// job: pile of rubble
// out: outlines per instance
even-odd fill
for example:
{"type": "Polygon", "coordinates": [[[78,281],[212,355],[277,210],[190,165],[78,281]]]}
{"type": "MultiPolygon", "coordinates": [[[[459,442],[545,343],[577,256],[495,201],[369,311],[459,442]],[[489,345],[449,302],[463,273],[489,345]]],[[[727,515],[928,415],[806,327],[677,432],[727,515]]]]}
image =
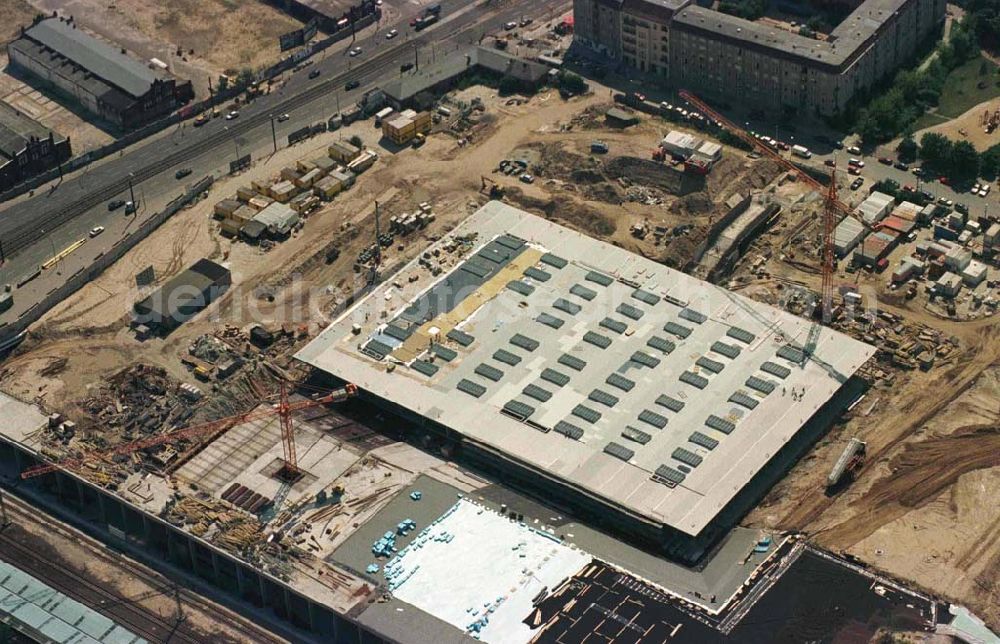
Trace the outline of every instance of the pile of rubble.
{"type": "Polygon", "coordinates": [[[115,430],[116,440],[100,441],[111,444],[154,433],[162,428],[182,426],[193,414],[193,410],[184,390],[162,368],[143,364],[136,364],[115,374],[93,395],[78,403],[79,407],[91,417],[97,438],[110,429],[115,430]]]}
{"type": "Polygon", "coordinates": [[[200,499],[188,496],[169,501],[162,513],[162,518],[174,525],[182,527],[186,526],[191,533],[215,544],[231,552],[244,552],[261,541],[263,537],[262,526],[255,517],[228,507],[221,502],[213,498],[200,499]]]}

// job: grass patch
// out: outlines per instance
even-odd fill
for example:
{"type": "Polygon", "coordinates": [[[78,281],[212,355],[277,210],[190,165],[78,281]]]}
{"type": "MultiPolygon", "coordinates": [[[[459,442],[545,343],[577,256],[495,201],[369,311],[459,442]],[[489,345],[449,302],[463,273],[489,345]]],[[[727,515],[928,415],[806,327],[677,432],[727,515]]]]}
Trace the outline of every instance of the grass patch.
{"type": "Polygon", "coordinates": [[[950,119],[933,112],[928,112],[917,119],[913,126],[914,131],[918,131],[927,128],[942,124],[948,122],[950,119]]]}
{"type": "Polygon", "coordinates": [[[956,68],[946,77],[937,112],[939,116],[950,118],[957,117],[980,103],[1000,96],[1000,77],[997,65],[982,57],[978,57],[956,68]]]}

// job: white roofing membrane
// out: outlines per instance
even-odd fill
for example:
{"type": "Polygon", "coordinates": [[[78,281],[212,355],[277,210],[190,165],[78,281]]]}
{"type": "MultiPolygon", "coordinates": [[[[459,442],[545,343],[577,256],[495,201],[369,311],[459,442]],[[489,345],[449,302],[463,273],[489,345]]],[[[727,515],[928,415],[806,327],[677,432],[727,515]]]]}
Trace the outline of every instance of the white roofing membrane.
{"type": "Polygon", "coordinates": [[[441,517],[425,529],[426,534],[417,539],[386,564],[384,571],[391,571],[392,579],[406,579],[392,591],[394,596],[484,641],[518,644],[530,641],[533,631],[521,621],[532,611],[532,600],[544,587],[555,588],[565,579],[578,573],[592,559],[586,553],[562,544],[558,538],[533,527],[512,520],[463,498],[441,517]]]}

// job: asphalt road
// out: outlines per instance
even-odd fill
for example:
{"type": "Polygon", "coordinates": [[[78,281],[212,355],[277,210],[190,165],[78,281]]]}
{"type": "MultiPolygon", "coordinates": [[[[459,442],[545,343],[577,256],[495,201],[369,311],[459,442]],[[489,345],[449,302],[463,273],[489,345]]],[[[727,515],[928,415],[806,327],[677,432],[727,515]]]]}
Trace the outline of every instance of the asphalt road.
{"type": "Polygon", "coordinates": [[[290,114],[289,121],[274,124],[279,147],[291,131],[330,117],[338,103],[344,108],[358,100],[366,90],[399,73],[399,66],[418,57],[421,65],[456,48],[477,42],[484,33],[498,33],[505,22],[527,16],[544,19],[565,2],[561,0],[529,3],[525,0],[480,0],[472,4],[466,0],[442,1],[442,22],[425,31],[415,33],[405,19],[394,25],[385,25],[373,35],[354,43],[365,50],[359,57],[349,57],[346,44],[339,50],[316,55],[314,64],[291,76],[284,87],[241,109],[239,118],[229,121],[218,118],[197,129],[188,122],[130,148],[120,156],[93,165],[29,199],[17,201],[0,212],[0,237],[7,260],[0,268],[0,284],[14,282],[63,248],[84,237],[95,226],[105,226],[107,239],[124,233],[132,226],[121,210],[109,213],[105,204],[112,199],[129,199],[129,177],[135,197],[143,204],[139,216],[152,213],[183,192],[184,183],[173,176],[178,168],[191,168],[190,180],[228,171],[228,163],[241,154],[270,152],[272,148],[271,115],[290,114]],[[399,37],[385,41],[384,33],[391,28],[399,29],[399,37]],[[349,92],[343,88],[348,81],[359,80],[361,86],[349,92]],[[307,77],[312,70],[321,70],[316,79],[307,77]]]}

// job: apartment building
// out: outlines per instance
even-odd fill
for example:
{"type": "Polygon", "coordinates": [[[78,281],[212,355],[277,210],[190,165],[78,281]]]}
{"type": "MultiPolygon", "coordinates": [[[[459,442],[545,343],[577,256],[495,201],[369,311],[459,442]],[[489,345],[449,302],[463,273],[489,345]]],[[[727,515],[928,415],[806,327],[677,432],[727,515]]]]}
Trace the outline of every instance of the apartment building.
{"type": "Polygon", "coordinates": [[[750,21],[699,6],[691,0],[575,0],[576,36],[581,43],[640,71],[664,77],[674,86],[684,87],[724,100],[738,97],[741,102],[771,109],[787,108],[827,115],[840,111],[857,92],[873,86],[911,58],[920,42],[945,20],[945,0],[864,0],[829,34],[819,39],[771,24],[750,21]]]}

